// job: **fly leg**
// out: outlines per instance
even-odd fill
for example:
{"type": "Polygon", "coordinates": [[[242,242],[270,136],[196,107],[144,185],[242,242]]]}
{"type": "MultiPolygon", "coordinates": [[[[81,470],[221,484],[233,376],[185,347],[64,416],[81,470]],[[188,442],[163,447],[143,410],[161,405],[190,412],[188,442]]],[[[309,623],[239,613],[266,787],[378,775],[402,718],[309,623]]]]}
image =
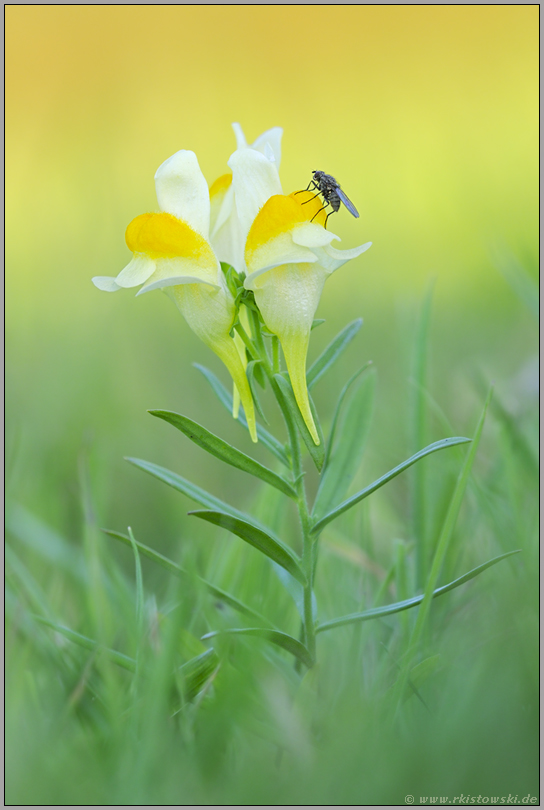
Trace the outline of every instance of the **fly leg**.
{"type": "Polygon", "coordinates": [[[319,192],[314,195],[314,196],[300,204],[302,205],[306,204],[311,201],[318,197],[320,192],[319,192]]]}
{"type": "MultiPolygon", "coordinates": [[[[328,202],[317,211],[311,219],[310,222],[312,222],[314,218],[330,204],[328,202]]],[[[329,214],[327,214],[327,217],[325,223],[326,224],[328,217],[332,212],[329,212],[329,214]]]]}
{"type": "Polygon", "coordinates": [[[295,195],[298,194],[302,193],[311,189],[311,187],[315,188],[319,188],[318,187],[314,180],[312,179],[308,185],[306,189],[296,192],[295,195]]]}

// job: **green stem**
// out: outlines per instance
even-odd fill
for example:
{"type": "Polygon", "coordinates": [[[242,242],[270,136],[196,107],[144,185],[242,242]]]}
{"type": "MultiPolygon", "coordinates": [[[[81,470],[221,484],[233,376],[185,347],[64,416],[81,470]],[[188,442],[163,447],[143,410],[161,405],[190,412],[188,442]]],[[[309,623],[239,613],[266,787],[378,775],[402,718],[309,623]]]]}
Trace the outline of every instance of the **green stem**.
{"type": "Polygon", "coordinates": [[[250,322],[254,340],[260,356],[266,366],[269,366],[269,359],[261,329],[261,322],[258,313],[251,308],[247,308],[249,320],[250,322]]]}
{"type": "Polygon", "coordinates": [[[239,321],[234,327],[242,339],[244,343],[248,349],[253,359],[256,360],[260,359],[259,353],[250,337],[247,334],[244,328],[239,321]]]}
{"type": "Polygon", "coordinates": [[[272,361],[273,369],[274,373],[280,373],[281,369],[280,356],[280,344],[278,338],[274,335],[271,340],[272,346],[272,361]]]}
{"type": "Polygon", "coordinates": [[[306,495],[300,443],[294,419],[272,374],[269,374],[270,383],[282,412],[287,428],[291,450],[291,462],[293,477],[293,483],[298,495],[297,504],[302,532],[303,544],[302,565],[307,578],[307,584],[304,589],[304,632],[307,648],[314,662],[316,653],[315,630],[312,601],[314,572],[314,558],[313,539],[311,533],[311,523],[306,495]]]}
{"type": "Polygon", "coordinates": [[[260,320],[256,312],[249,310],[250,321],[254,343],[258,351],[284,419],[288,434],[291,451],[291,467],[293,478],[293,485],[297,493],[297,503],[302,533],[303,544],[302,563],[307,579],[307,584],[304,588],[303,634],[307,648],[313,661],[316,655],[315,626],[312,601],[314,574],[314,539],[311,533],[312,526],[306,494],[301,449],[297,427],[292,413],[273,375],[279,367],[279,348],[277,338],[273,339],[273,360],[271,365],[269,356],[264,343],[260,320]]]}

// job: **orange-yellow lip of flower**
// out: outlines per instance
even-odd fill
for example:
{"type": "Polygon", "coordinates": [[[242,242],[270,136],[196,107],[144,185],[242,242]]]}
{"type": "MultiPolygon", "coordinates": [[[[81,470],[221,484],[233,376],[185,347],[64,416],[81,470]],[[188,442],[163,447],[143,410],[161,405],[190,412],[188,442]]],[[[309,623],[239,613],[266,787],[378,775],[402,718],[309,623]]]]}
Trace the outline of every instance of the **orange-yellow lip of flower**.
{"type": "Polygon", "coordinates": [[[133,253],[144,254],[152,258],[162,258],[185,257],[208,259],[213,259],[213,253],[207,241],[185,222],[168,213],[146,213],[138,216],[128,225],[125,236],[127,246],[133,253]]]}
{"type": "Polygon", "coordinates": [[[324,201],[312,191],[305,190],[293,192],[288,197],[295,200],[300,207],[304,212],[304,219],[301,221],[312,221],[317,224],[325,227],[327,216],[327,212],[323,210],[324,201]]]}
{"type": "Polygon", "coordinates": [[[246,252],[250,253],[277,236],[289,232],[297,225],[312,221],[316,224],[323,226],[326,220],[326,213],[320,210],[323,204],[320,198],[307,191],[294,192],[288,196],[276,195],[269,198],[265,205],[261,208],[250,229],[246,244],[246,252]]]}

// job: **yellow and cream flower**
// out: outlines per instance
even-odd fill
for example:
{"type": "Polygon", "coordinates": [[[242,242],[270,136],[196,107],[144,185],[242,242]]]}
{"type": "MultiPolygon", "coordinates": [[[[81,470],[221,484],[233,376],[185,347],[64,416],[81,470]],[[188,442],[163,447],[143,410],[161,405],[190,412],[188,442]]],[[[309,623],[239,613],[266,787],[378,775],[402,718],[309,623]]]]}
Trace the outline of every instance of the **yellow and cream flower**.
{"type": "MultiPolygon", "coordinates": [[[[315,443],[319,445],[319,438],[311,412],[306,382],[306,360],[312,324],[326,278],[349,260],[357,257],[370,247],[370,242],[349,250],[337,250],[330,245],[332,241],[340,238],[325,229],[326,215],[324,211],[319,212],[323,202],[311,192],[299,192],[287,196],[276,194],[270,197],[255,215],[246,241],[244,258],[248,273],[244,283],[246,288],[253,291],[257,305],[268,328],[280,341],[298,406],[315,443]]],[[[245,166],[246,181],[251,184],[251,174],[245,166]]],[[[236,167],[233,175],[236,181],[236,167]]]]}
{"type": "Polygon", "coordinates": [[[257,213],[271,195],[283,193],[278,172],[281,158],[281,139],[283,131],[279,126],[268,130],[258,137],[252,145],[248,146],[240,125],[236,123],[232,125],[236,136],[237,149],[228,161],[228,166],[232,171],[219,177],[210,188],[211,214],[210,240],[220,260],[233,266],[239,273],[246,272],[244,250],[248,232],[257,213]]]}
{"type": "Polygon", "coordinates": [[[216,353],[229,370],[243,405],[252,439],[257,440],[253,401],[245,371],[240,355],[230,334],[236,315],[234,299],[227,286],[218,258],[210,243],[210,198],[207,185],[194,152],[181,149],[160,166],[155,175],[156,191],[160,212],[141,214],[128,225],[125,242],[134,255],[131,261],[116,277],[94,277],[93,282],[99,289],[112,292],[120,289],[143,285],[137,295],[156,289],[165,289],[198,337],[216,353]]]}
{"type": "MultiPolygon", "coordinates": [[[[247,272],[244,255],[245,244],[249,230],[258,211],[270,196],[282,192],[278,171],[281,158],[281,141],[283,130],[278,127],[267,130],[249,146],[239,124],[234,122],[233,127],[238,147],[227,163],[233,171],[220,176],[210,187],[211,219],[210,240],[220,261],[230,264],[240,275],[247,272]]],[[[247,365],[245,345],[236,332],[234,338],[244,369],[247,365]]],[[[245,306],[240,306],[239,318],[247,333],[251,334],[245,306]]],[[[235,385],[233,399],[233,415],[237,417],[239,398],[235,385]]]]}

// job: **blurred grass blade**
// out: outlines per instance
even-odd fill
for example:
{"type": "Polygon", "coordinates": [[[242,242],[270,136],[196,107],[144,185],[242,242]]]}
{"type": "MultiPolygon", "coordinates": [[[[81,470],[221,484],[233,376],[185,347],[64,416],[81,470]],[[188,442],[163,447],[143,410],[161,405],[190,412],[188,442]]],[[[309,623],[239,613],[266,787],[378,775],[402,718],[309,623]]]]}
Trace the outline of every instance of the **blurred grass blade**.
{"type": "Polygon", "coordinates": [[[144,601],[143,580],[140,557],[138,549],[138,545],[134,537],[131,527],[128,527],[128,536],[133,551],[135,562],[136,592],[136,614],[138,630],[138,638],[141,639],[143,626],[144,610],[144,601]]]}
{"type": "MultiPolygon", "coordinates": [[[[539,460],[537,442],[531,444],[523,430],[517,417],[510,413],[498,393],[495,390],[490,405],[490,410],[502,424],[513,446],[522,459],[523,464],[530,473],[538,474],[539,468],[539,460]]],[[[481,372],[475,372],[475,383],[480,396],[485,396],[489,387],[489,383],[481,372]]],[[[539,373],[535,367],[535,376],[539,373]]],[[[535,381],[538,386],[538,380],[535,381]]]]}
{"type": "Polygon", "coordinates": [[[185,699],[189,702],[193,700],[204,687],[217,669],[219,664],[219,659],[214,649],[210,648],[201,654],[195,657],[184,664],[178,669],[178,675],[181,680],[181,690],[185,699]]]}
{"type": "Polygon", "coordinates": [[[295,421],[299,431],[314,463],[318,471],[321,472],[324,462],[325,456],[325,445],[322,430],[318,418],[316,410],[311,397],[309,399],[312,413],[320,441],[319,446],[315,444],[301,414],[293,392],[290,380],[286,379],[282,374],[275,374],[274,378],[280,389],[281,394],[295,421]]]}
{"type": "Polygon", "coordinates": [[[288,496],[296,500],[297,496],[295,491],[287,481],[271,470],[232,446],[189,418],[169,411],[151,410],[149,413],[173,425],[197,445],[212,455],[226,463],[252,475],[259,478],[288,496]]]}
{"type": "Polygon", "coordinates": [[[494,265],[514,292],[531,313],[538,322],[539,320],[539,293],[538,286],[514,255],[508,252],[497,250],[493,254],[494,265]]]}
{"type": "Polygon", "coordinates": [[[241,520],[223,512],[198,510],[188,513],[230,531],[257,549],[284,568],[296,579],[304,585],[306,584],[306,578],[299,565],[298,559],[292,550],[285,545],[278,539],[265,532],[257,526],[245,520],[241,520]]]}
{"type": "Polygon", "coordinates": [[[136,661],[133,659],[117,651],[108,648],[102,647],[97,642],[66,627],[58,624],[40,616],[33,616],[38,622],[48,627],[73,642],[89,650],[102,652],[106,654],[109,659],[121,667],[135,673],[136,667],[136,661]]]}
{"type": "MultiPolygon", "coordinates": [[[[212,371],[199,364],[193,363],[194,367],[198,369],[204,376],[221,403],[231,415],[233,409],[232,396],[223,385],[212,371]]],[[[276,438],[261,426],[257,424],[257,434],[260,442],[272,453],[287,467],[289,467],[289,462],[283,446],[276,438]]],[[[237,420],[243,427],[247,429],[247,421],[243,412],[243,408],[241,406],[237,420]]]]}
{"type": "MultiPolygon", "coordinates": [[[[435,280],[433,279],[428,286],[419,315],[415,342],[413,362],[413,384],[410,389],[411,421],[411,451],[424,446],[427,440],[427,405],[426,401],[429,340],[432,300],[435,280]]],[[[412,535],[416,540],[416,566],[417,588],[423,588],[427,576],[429,561],[427,526],[428,510],[427,506],[426,465],[422,464],[416,466],[412,472],[412,535]]]]}
{"type": "Polygon", "coordinates": [[[410,684],[416,689],[420,689],[428,679],[430,677],[436,672],[441,663],[442,657],[440,654],[436,654],[425,659],[412,668],[410,672],[410,684]]]}
{"type": "MultiPolygon", "coordinates": [[[[134,542],[140,554],[150,559],[178,577],[182,577],[186,576],[197,580],[215,597],[236,610],[242,614],[247,615],[267,625],[273,624],[259,613],[248,606],[232,595],[199,576],[191,573],[173,561],[156,551],[134,539],[134,542]]],[[[103,529],[105,534],[118,540],[128,546],[132,545],[130,537],[114,530],[103,529]]]]}
{"type": "MultiPolygon", "coordinates": [[[[349,624],[366,621],[400,612],[416,606],[423,602],[426,595],[422,594],[399,602],[348,615],[323,623],[316,628],[316,634],[332,629],[349,624]]],[[[431,597],[434,598],[454,589],[472,579],[490,567],[515,554],[520,553],[521,548],[498,556],[475,568],[451,582],[434,590],[431,597]]]]}
{"type": "Polygon", "coordinates": [[[232,396],[223,385],[212,371],[196,362],[192,365],[202,373],[210,385],[219,400],[229,413],[232,414],[232,396]]]}
{"type": "Polygon", "coordinates": [[[57,570],[64,570],[77,579],[84,582],[88,579],[88,573],[83,560],[77,549],[63,537],[26,509],[18,504],[12,504],[6,511],[6,530],[14,536],[18,541],[23,543],[47,561],[54,565],[57,570]]]}
{"type": "Polygon", "coordinates": [[[472,440],[464,437],[453,437],[438,441],[426,447],[393,469],[361,491],[345,501],[318,521],[315,525],[312,530],[314,534],[318,533],[330,522],[388,482],[417,462],[418,460],[442,449],[471,441],[472,440]]]}
{"type": "Polygon", "coordinates": [[[320,379],[340,356],[361,328],[363,321],[359,318],[346,326],[331,342],[313,364],[308,371],[306,376],[309,389],[320,379]]]}
{"type": "MultiPolygon", "coordinates": [[[[327,453],[328,460],[325,464],[313,511],[315,515],[322,515],[334,505],[340,502],[345,495],[360,465],[370,426],[374,399],[375,379],[374,368],[361,379],[357,388],[352,392],[345,408],[345,413],[337,432],[336,427],[339,422],[339,414],[347,392],[347,387],[342,391],[334,418],[327,453]],[[331,446],[335,439],[336,431],[339,435],[334,447],[331,446]]],[[[347,383],[348,388],[354,378],[347,383]]]]}
{"type": "Polygon", "coordinates": [[[202,640],[226,634],[237,635],[246,635],[265,639],[289,652],[309,668],[313,666],[313,661],[308,650],[301,642],[289,635],[279,631],[256,628],[242,628],[240,629],[229,629],[221,631],[215,631],[202,636],[202,640]]]}
{"type": "MultiPolygon", "coordinates": [[[[474,460],[476,455],[493,389],[490,388],[471,444],[460,472],[447,512],[437,544],[428,579],[425,586],[425,595],[412,632],[409,651],[414,652],[418,646],[429,611],[433,595],[459,512],[474,460]]],[[[403,688],[402,681],[406,676],[410,661],[410,655],[407,655],[399,683],[401,693],[403,688]]]]}
{"type": "Polygon", "coordinates": [[[338,398],[332,420],[327,445],[325,460],[325,466],[328,464],[334,444],[337,427],[344,400],[354,382],[372,365],[372,361],[369,361],[352,375],[345,384],[338,398]]]}
{"type": "Polygon", "coordinates": [[[14,590],[23,592],[32,609],[51,618],[54,614],[48,599],[42,588],[38,583],[25,564],[19,557],[9,544],[5,544],[4,556],[6,567],[5,575],[6,581],[17,580],[18,587],[14,587],[14,590]]]}

